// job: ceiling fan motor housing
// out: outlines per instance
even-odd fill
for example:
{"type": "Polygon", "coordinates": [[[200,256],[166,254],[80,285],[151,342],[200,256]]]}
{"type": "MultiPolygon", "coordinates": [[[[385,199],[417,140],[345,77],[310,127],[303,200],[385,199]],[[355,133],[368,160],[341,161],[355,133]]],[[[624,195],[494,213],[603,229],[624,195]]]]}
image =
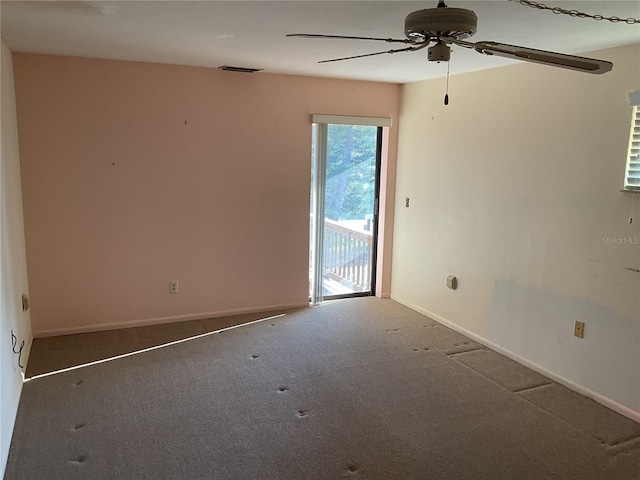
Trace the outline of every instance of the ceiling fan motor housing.
{"type": "Polygon", "coordinates": [[[471,36],[477,32],[477,16],[474,11],[458,8],[431,8],[413,12],[408,15],[405,20],[405,34],[408,39],[438,38],[442,36],[452,37],[458,39],[463,39],[471,36]]]}
{"type": "Polygon", "coordinates": [[[427,59],[431,62],[442,62],[440,61],[448,62],[450,59],[451,48],[443,42],[439,41],[436,44],[428,48],[428,55],[427,59]]]}

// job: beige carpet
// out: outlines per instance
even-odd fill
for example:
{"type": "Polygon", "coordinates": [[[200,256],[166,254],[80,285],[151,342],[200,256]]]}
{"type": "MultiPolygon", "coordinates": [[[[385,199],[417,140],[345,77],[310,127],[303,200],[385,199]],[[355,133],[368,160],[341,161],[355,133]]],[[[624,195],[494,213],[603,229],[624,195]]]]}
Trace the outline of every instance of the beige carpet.
{"type": "Polygon", "coordinates": [[[238,315],[128,328],[34,339],[30,354],[26,377],[31,377],[42,374],[137,351],[222,329],[255,321],[265,317],[288,312],[282,311],[251,313],[238,315]]]}
{"type": "MultiPolygon", "coordinates": [[[[601,406],[391,300],[362,298],[339,301],[152,351],[27,382],[24,386],[5,479],[279,479],[394,479],[640,480],[640,425],[601,406]]],[[[67,344],[67,357],[74,350],[67,344]]]]}

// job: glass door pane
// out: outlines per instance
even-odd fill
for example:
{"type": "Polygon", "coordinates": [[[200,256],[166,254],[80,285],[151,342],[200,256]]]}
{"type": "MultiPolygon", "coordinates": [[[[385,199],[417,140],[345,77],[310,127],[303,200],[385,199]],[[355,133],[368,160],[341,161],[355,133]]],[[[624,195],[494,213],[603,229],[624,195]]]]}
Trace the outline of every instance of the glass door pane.
{"type": "Polygon", "coordinates": [[[316,303],[326,298],[371,294],[373,287],[377,222],[378,176],[380,153],[380,128],[373,126],[345,125],[321,125],[315,131],[313,162],[316,167],[313,180],[314,200],[312,204],[312,248],[312,300],[316,303]]]}

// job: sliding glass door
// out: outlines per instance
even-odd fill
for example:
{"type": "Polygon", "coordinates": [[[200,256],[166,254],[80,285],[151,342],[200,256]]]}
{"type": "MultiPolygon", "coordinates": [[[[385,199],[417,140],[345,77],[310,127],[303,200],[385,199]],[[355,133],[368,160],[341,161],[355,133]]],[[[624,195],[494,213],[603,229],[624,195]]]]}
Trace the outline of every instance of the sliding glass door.
{"type": "Polygon", "coordinates": [[[341,124],[315,123],[313,128],[310,272],[310,295],[312,303],[318,303],[325,299],[340,298],[350,296],[370,295],[375,289],[375,274],[382,128],[377,126],[341,124]]]}

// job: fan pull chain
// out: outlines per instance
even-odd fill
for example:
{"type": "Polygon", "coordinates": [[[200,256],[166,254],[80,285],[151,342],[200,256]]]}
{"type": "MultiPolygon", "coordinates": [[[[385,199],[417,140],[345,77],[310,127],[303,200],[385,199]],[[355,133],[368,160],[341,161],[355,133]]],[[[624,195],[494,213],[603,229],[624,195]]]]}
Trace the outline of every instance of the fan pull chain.
{"type": "Polygon", "coordinates": [[[640,19],[632,17],[627,18],[623,18],[615,16],[608,17],[598,14],[592,14],[581,12],[577,10],[569,10],[558,7],[547,6],[545,4],[530,0],[509,0],[522,5],[541,10],[546,10],[551,11],[555,14],[563,14],[579,18],[590,18],[596,21],[606,20],[612,23],[623,23],[632,25],[640,23],[640,19]]]}
{"type": "Polygon", "coordinates": [[[449,98],[448,94],[449,82],[450,64],[450,60],[448,63],[447,61],[447,70],[446,85],[446,89],[444,99],[444,104],[446,107],[449,103],[449,98]]]}

